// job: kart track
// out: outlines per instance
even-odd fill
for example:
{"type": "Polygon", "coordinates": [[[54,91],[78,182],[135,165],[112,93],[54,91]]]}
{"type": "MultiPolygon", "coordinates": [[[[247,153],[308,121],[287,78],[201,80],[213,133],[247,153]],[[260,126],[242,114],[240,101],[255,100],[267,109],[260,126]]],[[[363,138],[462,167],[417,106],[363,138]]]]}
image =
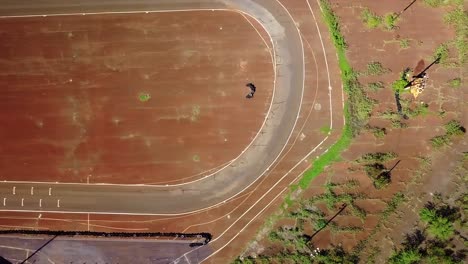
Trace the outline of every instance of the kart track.
{"type": "Polygon", "coordinates": [[[210,1],[194,0],[124,1],[120,0],[98,1],[63,2],[52,0],[34,2],[1,0],[0,19],[15,17],[84,16],[89,15],[142,14],[161,12],[237,12],[254,24],[262,25],[256,32],[266,31],[269,37],[263,37],[273,60],[274,83],[271,107],[259,131],[238,156],[201,177],[180,183],[159,185],[135,184],[50,183],[45,175],[42,181],[19,181],[2,175],[0,186],[0,207],[1,213],[0,228],[33,228],[37,229],[146,231],[211,232],[214,238],[208,245],[192,249],[179,256],[175,256],[172,261],[176,263],[185,262],[190,263],[203,261],[216,263],[236,255],[252,235],[245,229],[258,227],[262,222],[259,216],[280,201],[279,197],[311,166],[308,160],[324,152],[338,137],[344,122],[342,114],[344,98],[339,77],[335,73],[339,72],[335,60],[335,56],[324,26],[320,21],[320,11],[318,3],[310,0],[281,1],[275,0],[230,0],[210,1]],[[199,259],[197,252],[208,247],[213,250],[199,259]],[[236,240],[241,243],[235,247],[236,240]]]}

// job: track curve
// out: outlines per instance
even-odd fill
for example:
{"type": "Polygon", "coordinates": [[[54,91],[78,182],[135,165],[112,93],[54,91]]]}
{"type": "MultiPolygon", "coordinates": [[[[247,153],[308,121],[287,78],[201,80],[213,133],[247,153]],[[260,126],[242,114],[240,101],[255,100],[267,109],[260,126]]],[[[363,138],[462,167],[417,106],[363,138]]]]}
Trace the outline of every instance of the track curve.
{"type": "Polygon", "coordinates": [[[301,37],[293,20],[284,8],[277,1],[263,0],[158,0],[157,2],[149,0],[139,0],[129,3],[123,0],[91,1],[70,1],[44,0],[32,5],[28,1],[10,0],[1,0],[0,17],[34,15],[45,15],[79,13],[92,14],[121,12],[128,13],[162,12],[192,10],[234,10],[253,17],[265,28],[272,40],[276,64],[276,84],[273,106],[259,137],[254,140],[251,147],[244,152],[241,157],[225,169],[208,178],[180,187],[170,186],[83,184],[4,182],[0,183],[0,193],[5,194],[8,203],[1,209],[6,211],[69,212],[113,214],[173,215],[190,213],[212,207],[227,201],[247,188],[262,176],[276,160],[284,148],[295,126],[301,105],[304,81],[304,58],[301,37]],[[16,192],[29,190],[32,186],[36,191],[34,198],[28,197],[26,204],[16,192]]]}

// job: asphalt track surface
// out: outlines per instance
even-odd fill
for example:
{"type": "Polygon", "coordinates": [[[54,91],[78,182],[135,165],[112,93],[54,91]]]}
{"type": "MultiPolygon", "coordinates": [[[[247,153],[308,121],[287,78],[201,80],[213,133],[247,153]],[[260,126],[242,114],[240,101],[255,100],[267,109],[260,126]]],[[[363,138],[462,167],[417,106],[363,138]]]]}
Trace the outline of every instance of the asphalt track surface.
{"type": "MultiPolygon", "coordinates": [[[[154,240],[134,239],[130,240],[114,239],[99,239],[99,238],[83,240],[65,237],[57,237],[35,255],[30,258],[27,263],[44,263],[48,264],[61,263],[107,263],[111,264],[118,263],[142,263],[161,264],[170,263],[174,258],[174,256],[179,256],[191,250],[190,241],[158,240],[154,240]]],[[[0,236],[0,256],[6,258],[14,263],[19,263],[28,257],[39,248],[45,244],[52,237],[22,237],[0,236]]],[[[208,247],[204,247],[191,254],[184,255],[178,262],[179,264],[188,263],[199,263],[205,258],[211,254],[212,250],[208,247]]]]}
{"type": "Polygon", "coordinates": [[[0,191],[3,201],[0,200],[0,210],[6,211],[49,212],[72,212],[106,214],[167,215],[173,215],[191,213],[213,207],[227,201],[247,188],[262,176],[276,160],[285,146],[295,126],[302,101],[302,95],[304,87],[304,58],[301,37],[292,18],[279,2],[268,0],[145,0],[129,1],[121,0],[106,0],[102,1],[88,0],[75,1],[43,0],[28,1],[20,0],[0,0],[0,20],[13,16],[43,16],[72,14],[77,15],[105,15],[102,13],[130,13],[163,12],[201,10],[231,10],[254,18],[263,26],[270,36],[273,44],[275,75],[275,90],[271,110],[261,131],[249,148],[244,151],[241,156],[226,168],[207,178],[180,186],[128,185],[43,183],[33,182],[0,182],[0,191]]]}

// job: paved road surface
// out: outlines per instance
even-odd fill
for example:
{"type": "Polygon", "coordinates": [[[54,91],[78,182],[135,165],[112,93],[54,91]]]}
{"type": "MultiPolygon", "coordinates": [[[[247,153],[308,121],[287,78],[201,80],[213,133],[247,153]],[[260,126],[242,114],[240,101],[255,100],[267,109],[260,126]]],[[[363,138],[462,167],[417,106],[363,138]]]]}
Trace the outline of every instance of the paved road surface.
{"type": "MultiPolygon", "coordinates": [[[[0,210],[105,213],[132,214],[177,214],[190,212],[216,205],[234,196],[249,186],[260,177],[272,164],[284,147],[294,127],[301,103],[304,77],[303,52],[300,36],[292,19],[287,12],[276,0],[160,0],[156,1],[146,0],[105,0],[101,1],[91,0],[33,0],[0,0],[0,16],[56,14],[61,13],[120,12],[142,10],[212,9],[223,8],[239,10],[257,18],[271,36],[275,45],[277,78],[272,110],[260,135],[246,152],[230,166],[211,177],[197,182],[177,187],[153,186],[95,185],[77,184],[31,183],[0,182],[0,210]]],[[[43,179],[47,180],[46,174],[43,179]]]]}
{"type": "MultiPolygon", "coordinates": [[[[170,263],[185,253],[189,252],[194,249],[189,246],[190,241],[177,241],[171,240],[167,241],[159,240],[128,239],[126,240],[105,238],[105,240],[92,238],[86,239],[82,238],[78,239],[66,237],[57,237],[36,254],[27,261],[30,263],[113,263],[163,264],[170,263]]],[[[1,256],[13,263],[19,263],[47,242],[52,237],[22,237],[0,236],[0,256],[1,256]]],[[[209,246],[204,246],[199,249],[178,260],[178,264],[199,263],[212,252],[209,246]]]]}

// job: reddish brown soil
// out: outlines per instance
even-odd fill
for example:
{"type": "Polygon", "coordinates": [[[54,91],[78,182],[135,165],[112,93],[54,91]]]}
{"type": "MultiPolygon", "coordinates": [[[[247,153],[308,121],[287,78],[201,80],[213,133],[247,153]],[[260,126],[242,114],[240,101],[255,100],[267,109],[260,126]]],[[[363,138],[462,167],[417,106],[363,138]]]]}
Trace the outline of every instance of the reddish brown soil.
{"type": "MultiPolygon", "coordinates": [[[[467,89],[455,89],[448,86],[446,81],[460,76],[460,72],[437,64],[427,72],[430,78],[426,91],[415,100],[408,94],[402,97],[411,101],[412,107],[422,102],[428,103],[430,112],[427,116],[419,116],[406,121],[408,128],[392,128],[389,120],[382,119],[379,113],[388,110],[397,111],[391,84],[406,67],[414,67],[422,59],[429,65],[434,49],[440,44],[453,38],[455,33],[442,22],[443,10],[427,8],[420,1],[403,14],[395,31],[370,30],[365,27],[359,17],[363,7],[368,7],[379,15],[394,12],[398,12],[409,3],[402,1],[377,2],[379,1],[331,1],[333,9],[339,16],[346,41],[349,47],[347,55],[353,67],[359,71],[364,72],[368,63],[372,61],[381,62],[384,67],[390,69],[388,73],[378,76],[368,76],[362,75],[358,78],[364,86],[371,82],[382,81],[386,87],[376,92],[368,92],[369,96],[377,101],[370,122],[372,126],[386,127],[387,135],[382,139],[376,139],[371,133],[364,131],[353,142],[349,149],[343,153],[343,161],[334,164],[315,180],[310,188],[303,194],[304,198],[312,197],[324,192],[323,184],[327,182],[343,183],[349,180],[356,180],[360,185],[348,193],[361,193],[366,198],[356,200],[355,205],[366,211],[367,214],[361,222],[348,208],[334,220],[335,224],[344,227],[361,227],[362,231],[339,232],[326,228],[313,238],[312,243],[315,247],[325,248],[335,245],[342,245],[345,249],[350,250],[357,245],[359,241],[368,238],[382,217],[381,213],[395,193],[404,192],[417,201],[409,201],[407,209],[397,217],[404,217],[408,213],[410,223],[417,214],[414,208],[424,203],[417,197],[438,190],[449,190],[441,186],[448,186],[451,179],[447,177],[441,177],[451,159],[443,158],[444,162],[438,162],[445,154],[433,155],[434,151],[428,139],[444,133],[443,124],[453,119],[461,121],[467,127],[467,106],[461,98],[466,97],[467,89]],[[398,159],[402,161],[392,172],[392,183],[382,190],[375,189],[370,178],[353,161],[364,154],[372,152],[390,152],[398,153],[398,158],[385,164],[392,166],[398,159]],[[426,168],[417,158],[421,156],[431,156],[438,173],[419,175],[418,171],[426,168]],[[410,38],[410,48],[402,49],[396,39],[410,38]],[[420,29],[421,24],[438,34],[428,34],[420,29]],[[445,111],[445,116],[439,116],[439,111],[445,111]],[[352,171],[347,168],[359,168],[352,171]]],[[[398,226],[405,221],[405,217],[400,222],[391,217],[390,223],[395,222],[390,229],[386,227],[372,239],[368,246],[379,245],[383,239],[391,233],[400,238],[402,234],[410,229],[411,224],[398,226]]],[[[246,254],[266,253],[276,255],[269,248],[271,244],[264,236],[254,248],[246,249],[246,254]]],[[[457,148],[452,154],[467,150],[467,137],[453,140],[457,148]]],[[[384,263],[391,250],[391,241],[389,239],[382,248],[386,253],[375,263],[384,263]]],[[[326,213],[328,218],[335,214],[337,210],[328,210],[323,202],[315,205],[326,213]]],[[[336,187],[336,193],[343,193],[342,187],[336,187]]],[[[311,226],[306,226],[304,230],[309,230],[311,226]]]]}
{"type": "MultiPolygon", "coordinates": [[[[319,128],[330,126],[330,120],[328,90],[328,82],[322,50],[314,20],[305,1],[296,0],[283,3],[292,14],[300,28],[303,36],[305,56],[306,72],[304,98],[298,122],[290,140],[279,160],[262,179],[233,200],[223,205],[207,211],[185,216],[167,217],[143,216],[90,215],[89,229],[113,231],[123,228],[127,230],[156,231],[211,232],[216,240],[209,244],[215,249],[224,248],[209,259],[207,263],[226,263],[230,259],[235,258],[252,238],[256,231],[263,223],[265,218],[272,214],[281,203],[284,195],[276,196],[279,192],[285,189],[299,175],[311,165],[307,162],[303,162],[293,169],[294,165],[324,139],[326,135],[319,128]],[[267,191],[271,191],[263,199],[259,198],[267,191]],[[229,240],[238,234],[234,241],[229,240]]],[[[332,75],[331,80],[334,96],[332,97],[334,113],[333,118],[333,131],[328,139],[310,158],[314,158],[325,150],[337,139],[343,124],[341,97],[341,83],[338,75],[332,75]]],[[[63,214],[57,215],[43,214],[42,220],[37,221],[36,227],[52,227],[56,225],[71,230],[88,228],[88,220],[72,220],[76,216],[72,214],[63,214]]],[[[334,51],[328,37],[324,38],[329,66],[332,73],[338,72],[334,51]]],[[[10,219],[20,226],[22,222],[33,224],[34,220],[20,219],[16,216],[9,217],[10,213],[5,213],[5,218],[10,219]]],[[[322,34],[327,37],[327,31],[319,17],[319,13],[315,11],[322,34]]],[[[24,213],[20,215],[37,219],[38,214],[30,214],[24,213]]],[[[311,2],[314,10],[318,10],[316,4],[311,2]]]]}
{"type": "MultiPolygon", "coordinates": [[[[249,144],[261,126],[271,101],[273,84],[273,69],[269,51],[256,29],[239,13],[226,11],[212,12],[195,12],[47,17],[2,19],[0,30],[2,41],[0,45],[0,118],[2,143],[0,149],[0,180],[116,183],[176,183],[195,179],[234,158],[249,144]],[[244,99],[248,91],[244,85],[251,81],[259,88],[253,100],[244,99]],[[140,93],[148,93],[152,98],[144,102],[139,100],[140,93]]],[[[265,40],[269,41],[261,27],[255,26],[265,40]]]]}
{"type": "MultiPolygon", "coordinates": [[[[340,244],[347,249],[351,249],[361,240],[367,238],[381,218],[379,214],[384,208],[387,201],[397,192],[406,190],[413,179],[415,170],[420,167],[416,157],[429,155],[433,150],[426,140],[443,133],[442,125],[451,119],[463,119],[459,112],[466,111],[466,106],[457,98],[463,98],[463,89],[455,90],[445,86],[446,81],[457,76],[454,72],[436,65],[429,73],[430,79],[427,89],[416,102],[423,101],[429,103],[432,113],[425,117],[419,117],[406,121],[410,127],[403,129],[391,128],[389,121],[378,117],[377,112],[389,109],[396,110],[392,91],[388,87],[405,67],[413,67],[420,60],[429,58],[438,44],[453,37],[453,31],[443,27],[440,10],[424,8],[419,2],[404,15],[397,31],[368,30],[358,18],[362,7],[367,6],[380,15],[402,9],[407,3],[403,1],[383,3],[370,1],[332,1],[334,9],[340,18],[343,31],[349,47],[348,55],[353,66],[362,72],[369,61],[379,61],[392,72],[376,77],[361,76],[360,81],[364,84],[375,81],[383,81],[387,88],[368,94],[379,101],[369,124],[388,127],[388,134],[382,139],[376,139],[368,132],[364,131],[343,155],[343,161],[334,164],[315,180],[307,191],[301,194],[304,198],[323,193],[323,184],[328,180],[341,183],[354,179],[361,184],[352,191],[364,194],[365,198],[356,200],[356,205],[367,211],[367,215],[361,222],[348,208],[335,222],[341,226],[361,226],[364,231],[352,232],[332,232],[328,227],[314,237],[313,244],[322,248],[340,244]],[[381,190],[376,190],[369,179],[361,169],[352,172],[347,169],[353,166],[352,161],[363,154],[377,151],[395,151],[402,161],[392,173],[392,184],[381,190]],[[393,40],[397,35],[411,39],[410,49],[400,50],[398,43],[386,43],[382,40],[393,40]],[[417,30],[421,24],[439,32],[436,37],[417,30]],[[442,118],[434,113],[442,109],[448,113],[442,118]]],[[[277,193],[284,188],[310,164],[304,163],[287,175],[283,181],[279,180],[295,163],[324,137],[319,128],[328,124],[326,111],[312,110],[317,101],[325,108],[327,99],[326,92],[316,93],[316,88],[328,86],[324,71],[324,64],[315,26],[305,0],[283,1],[303,33],[306,61],[306,87],[300,119],[291,139],[280,159],[264,177],[233,201],[207,211],[191,215],[172,217],[92,215],[89,222],[80,215],[65,214],[56,216],[47,214],[50,218],[39,221],[36,227],[59,226],[69,229],[84,229],[85,225],[94,230],[113,230],[119,228],[160,231],[211,232],[217,240],[210,243],[214,249],[224,248],[206,262],[210,263],[225,263],[239,254],[256,234],[265,234],[265,230],[258,231],[266,217],[274,213],[281,202],[281,197],[274,200],[277,193]],[[258,198],[270,187],[273,191],[262,199],[258,198]],[[244,214],[245,210],[258,201],[250,211],[244,214]],[[303,140],[298,139],[302,133],[306,136],[303,140]],[[264,212],[259,213],[272,201],[264,212]],[[309,50],[307,42],[312,46],[309,50]]],[[[339,92],[340,83],[335,54],[322,21],[317,17],[323,35],[331,69],[333,92],[339,92]]],[[[340,112],[334,111],[334,124],[336,131],[323,146],[323,151],[337,138],[342,122],[340,112]]],[[[260,241],[255,251],[275,254],[274,248],[268,248],[270,243],[260,235],[255,237],[260,241]]],[[[16,225],[36,223],[30,219],[19,220],[17,214],[4,213],[16,225]]],[[[431,187],[437,186],[442,177],[431,177],[431,187]]],[[[334,214],[336,210],[327,210],[321,202],[318,206],[330,216],[334,214]]],[[[318,16],[319,9],[315,1],[309,1],[318,16]]],[[[456,144],[466,146],[466,140],[457,140],[456,144]]],[[[20,214],[36,219],[38,214],[20,214]]],[[[334,105],[340,105],[341,101],[337,100],[334,105]]]]}

